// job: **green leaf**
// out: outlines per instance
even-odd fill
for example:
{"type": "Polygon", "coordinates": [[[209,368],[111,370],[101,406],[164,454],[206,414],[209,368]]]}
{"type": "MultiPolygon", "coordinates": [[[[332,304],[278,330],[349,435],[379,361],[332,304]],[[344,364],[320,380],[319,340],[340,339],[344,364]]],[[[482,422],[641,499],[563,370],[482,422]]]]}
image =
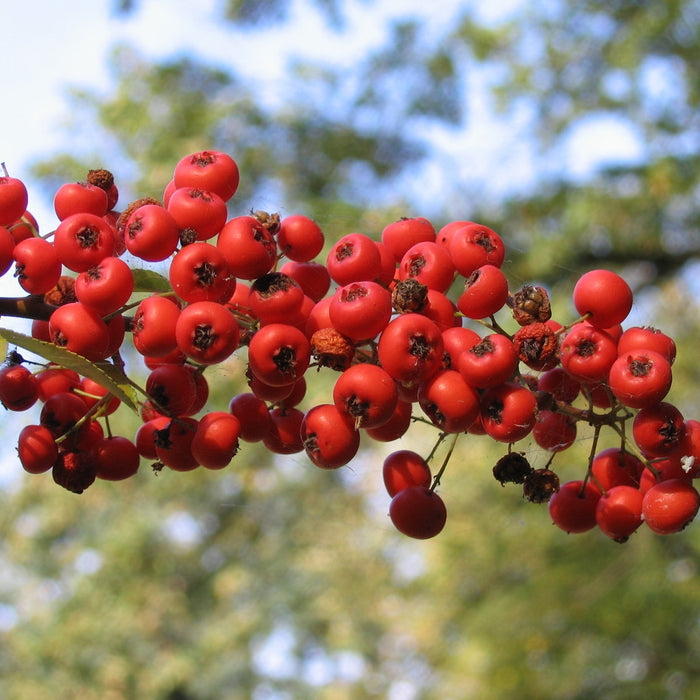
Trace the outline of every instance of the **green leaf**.
{"type": "Polygon", "coordinates": [[[152,292],[156,293],[165,292],[171,292],[172,288],[168,279],[159,273],[152,270],[137,268],[132,270],[134,278],[134,291],[141,292],[152,292]]]}
{"type": "Polygon", "coordinates": [[[36,339],[9,329],[0,328],[0,336],[7,344],[19,346],[51,362],[74,371],[93,380],[115,396],[137,414],[139,410],[139,402],[138,393],[129,380],[122,369],[106,361],[92,362],[82,356],[60,347],[52,343],[36,339]]]}

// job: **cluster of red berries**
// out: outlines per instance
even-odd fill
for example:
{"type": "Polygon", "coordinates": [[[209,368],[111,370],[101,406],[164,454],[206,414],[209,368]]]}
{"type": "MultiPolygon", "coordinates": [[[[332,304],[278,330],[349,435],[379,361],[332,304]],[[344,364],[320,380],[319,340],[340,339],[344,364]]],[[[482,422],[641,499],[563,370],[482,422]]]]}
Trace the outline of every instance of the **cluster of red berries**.
{"type": "Polygon", "coordinates": [[[108,170],[90,171],[86,182],[65,184],[55,194],[56,230],[42,238],[27,210],[27,190],[18,179],[0,176],[0,274],[11,269],[29,297],[16,301],[15,314],[33,318],[32,337],[16,344],[34,351],[52,347],[66,362],[51,362],[34,373],[14,350],[0,373],[0,399],[7,409],[22,411],[41,401],[40,423],[24,427],[18,441],[19,460],[28,473],[52,472],[57,483],[80,493],[97,478],[116,480],[135,475],[142,459],[178,471],[226,468],[243,442],[260,442],[276,454],[304,453],[321,469],[337,469],[357,454],[362,434],[384,443],[400,439],[416,420],[436,427],[439,441],[426,458],[410,450],[395,450],[384,461],[382,477],[391,500],[389,514],[397,529],[414,538],[431,538],[444,528],[447,508],[436,490],[460,434],[486,435],[509,449],[493,470],[498,481],[519,483],[529,501],[547,502],[554,523],[569,533],[595,528],[622,542],[643,523],[663,535],[681,530],[695,517],[700,501],[692,480],[700,476],[700,422],[685,419],[666,399],[676,345],[656,328],[621,328],[633,305],[632,291],[622,277],[605,269],[585,273],[574,287],[573,303],[581,318],[566,327],[553,320],[547,290],[530,284],[512,293],[501,268],[506,254],[502,238],[486,225],[456,220],[437,231],[425,217],[405,218],[385,226],[378,241],[362,233],[347,234],[331,245],[323,263],[316,260],[327,243],[320,227],[310,217],[254,212],[229,218],[228,205],[239,184],[239,170],[230,155],[206,150],[180,159],[160,201],[144,197],[116,213],[118,191],[108,170]],[[573,444],[581,422],[594,427],[593,449],[585,477],[562,485],[550,467],[535,470],[512,446],[528,436],[553,456],[573,444]],[[232,396],[227,410],[208,410],[207,368],[227,362],[236,352],[247,355],[248,391],[232,396]],[[141,399],[133,404],[143,420],[133,440],[111,434],[108,417],[121,405],[119,387],[126,384],[139,390],[141,399]],[[303,409],[308,371],[337,372],[329,402],[303,409]],[[148,372],[143,388],[124,374],[125,339],[143,359],[148,372]],[[169,261],[167,277],[151,274],[147,291],[123,254],[148,263],[169,261]],[[619,433],[621,448],[595,452],[602,427],[619,433]],[[73,356],[102,369],[103,382],[69,367],[73,356]],[[444,462],[435,475],[428,464],[447,435],[453,438],[444,462]],[[506,332],[494,316],[506,308],[519,329],[506,332]]]}

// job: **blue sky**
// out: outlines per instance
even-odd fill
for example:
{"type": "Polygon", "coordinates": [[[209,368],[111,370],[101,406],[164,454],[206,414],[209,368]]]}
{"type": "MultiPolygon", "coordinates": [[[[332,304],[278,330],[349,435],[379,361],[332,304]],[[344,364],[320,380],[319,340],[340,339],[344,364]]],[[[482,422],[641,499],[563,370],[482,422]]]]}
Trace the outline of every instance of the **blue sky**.
{"type": "MultiPolygon", "coordinates": [[[[5,102],[1,119],[0,160],[5,162],[11,173],[25,180],[30,187],[30,208],[39,218],[44,230],[53,225],[51,205],[32,192],[29,163],[61,147],[61,125],[68,115],[64,97],[67,86],[72,85],[108,92],[111,88],[107,60],[111,46],[126,41],[154,59],[185,52],[216,63],[235,67],[240,73],[260,80],[262,99],[275,100],[283,81],[284,60],[293,53],[329,62],[351,64],[363,48],[381,44],[386,32],[385,18],[408,12],[426,17],[426,23],[446,22],[458,8],[478,6],[480,15],[493,20],[505,14],[522,0],[498,0],[488,4],[466,0],[441,0],[439,13],[432,12],[422,0],[379,0],[371,4],[357,0],[347,2],[349,26],[355,29],[347,39],[332,33],[315,12],[307,8],[308,3],[297,2],[291,24],[270,28],[264,35],[235,32],[220,19],[219,0],[141,0],[138,12],[124,18],[112,15],[110,1],[71,0],[62,4],[51,0],[20,3],[8,2],[0,3],[0,26],[11,30],[3,33],[6,66],[3,77],[5,102]]],[[[587,126],[570,145],[565,157],[572,172],[583,174],[615,144],[615,150],[633,158],[640,144],[617,123],[598,123],[587,126]]],[[[478,148],[481,158],[470,158],[469,169],[491,162],[498,167],[498,147],[504,141],[478,92],[479,79],[476,75],[470,125],[459,138],[459,152],[473,154],[478,148]]],[[[435,134],[435,144],[444,155],[436,161],[436,168],[460,168],[460,159],[450,164],[448,154],[455,151],[455,133],[435,134]]],[[[519,172],[527,177],[527,155],[524,151],[519,172]]],[[[519,168],[510,167],[500,172],[501,176],[512,176],[519,168]]]]}

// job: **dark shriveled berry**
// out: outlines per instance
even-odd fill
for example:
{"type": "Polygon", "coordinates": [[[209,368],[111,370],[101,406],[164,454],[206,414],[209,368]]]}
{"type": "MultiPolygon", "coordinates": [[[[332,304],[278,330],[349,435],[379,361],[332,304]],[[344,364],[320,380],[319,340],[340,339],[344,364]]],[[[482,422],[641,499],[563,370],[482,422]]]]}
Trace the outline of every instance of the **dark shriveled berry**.
{"type": "Polygon", "coordinates": [[[500,482],[503,487],[507,483],[522,484],[527,476],[534,470],[522,453],[510,452],[498,460],[493,469],[493,474],[496,480],[500,482]]]}
{"type": "Polygon", "coordinates": [[[534,470],[526,476],[523,485],[523,496],[529,501],[535,503],[544,503],[548,502],[553,494],[559,490],[560,484],[558,476],[552,471],[545,468],[534,470]]]}
{"type": "Polygon", "coordinates": [[[397,313],[407,313],[420,312],[425,308],[428,298],[428,287],[412,277],[406,279],[397,281],[392,291],[392,306],[397,313]]]}

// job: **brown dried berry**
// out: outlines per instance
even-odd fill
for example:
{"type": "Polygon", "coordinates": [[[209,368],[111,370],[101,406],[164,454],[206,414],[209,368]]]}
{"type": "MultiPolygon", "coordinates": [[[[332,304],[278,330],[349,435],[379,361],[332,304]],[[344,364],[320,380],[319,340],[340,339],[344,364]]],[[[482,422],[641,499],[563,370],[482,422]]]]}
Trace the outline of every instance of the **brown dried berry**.
{"type": "Polygon", "coordinates": [[[356,351],[354,346],[348,338],[333,328],[324,328],[316,331],[312,334],[310,341],[311,353],[319,366],[325,366],[337,371],[342,372],[349,367],[356,351]]]}
{"type": "Polygon", "coordinates": [[[520,360],[530,368],[541,371],[553,368],[559,363],[558,349],[559,345],[559,338],[553,329],[545,323],[535,322],[518,329],[513,338],[513,344],[520,360]]]}
{"type": "Polygon", "coordinates": [[[96,480],[97,467],[96,463],[90,454],[82,451],[61,452],[52,469],[52,475],[55,483],[74,493],[80,494],[96,480]]]}
{"type": "Polygon", "coordinates": [[[163,206],[161,201],[148,197],[144,197],[131,202],[122,212],[117,219],[116,226],[117,232],[123,237],[126,225],[128,220],[135,211],[142,206],[151,205],[163,206]]]}
{"type": "Polygon", "coordinates": [[[53,306],[58,306],[77,301],[74,290],[75,281],[73,277],[61,276],[55,286],[50,290],[44,294],[44,302],[53,306]]]}
{"type": "Polygon", "coordinates": [[[179,235],[179,242],[181,247],[185,247],[194,243],[198,241],[198,234],[196,230],[192,228],[186,228],[180,230],[179,235]]]}
{"type": "Polygon", "coordinates": [[[544,503],[548,502],[553,494],[559,490],[560,483],[557,474],[547,468],[533,470],[533,471],[526,476],[523,485],[523,496],[529,501],[535,503],[544,503]]]}
{"type": "Polygon", "coordinates": [[[514,294],[509,296],[507,303],[512,309],[514,318],[519,325],[524,326],[537,322],[543,323],[551,318],[551,307],[547,291],[543,287],[531,285],[524,285],[519,291],[514,294]]]}
{"type": "Polygon", "coordinates": [[[272,236],[276,236],[279,232],[281,222],[279,213],[269,213],[262,210],[259,210],[251,212],[253,218],[257,219],[272,236]]]}
{"type": "Polygon", "coordinates": [[[397,313],[420,313],[425,307],[427,303],[428,287],[412,277],[407,279],[397,281],[392,291],[392,306],[397,313]]]}
{"type": "Polygon", "coordinates": [[[503,486],[507,483],[511,483],[522,484],[527,476],[534,470],[522,453],[510,452],[498,460],[493,469],[493,475],[503,486]]]}
{"type": "Polygon", "coordinates": [[[93,169],[88,171],[87,180],[89,184],[95,185],[107,193],[114,184],[114,177],[112,173],[105,169],[93,169]]]}

